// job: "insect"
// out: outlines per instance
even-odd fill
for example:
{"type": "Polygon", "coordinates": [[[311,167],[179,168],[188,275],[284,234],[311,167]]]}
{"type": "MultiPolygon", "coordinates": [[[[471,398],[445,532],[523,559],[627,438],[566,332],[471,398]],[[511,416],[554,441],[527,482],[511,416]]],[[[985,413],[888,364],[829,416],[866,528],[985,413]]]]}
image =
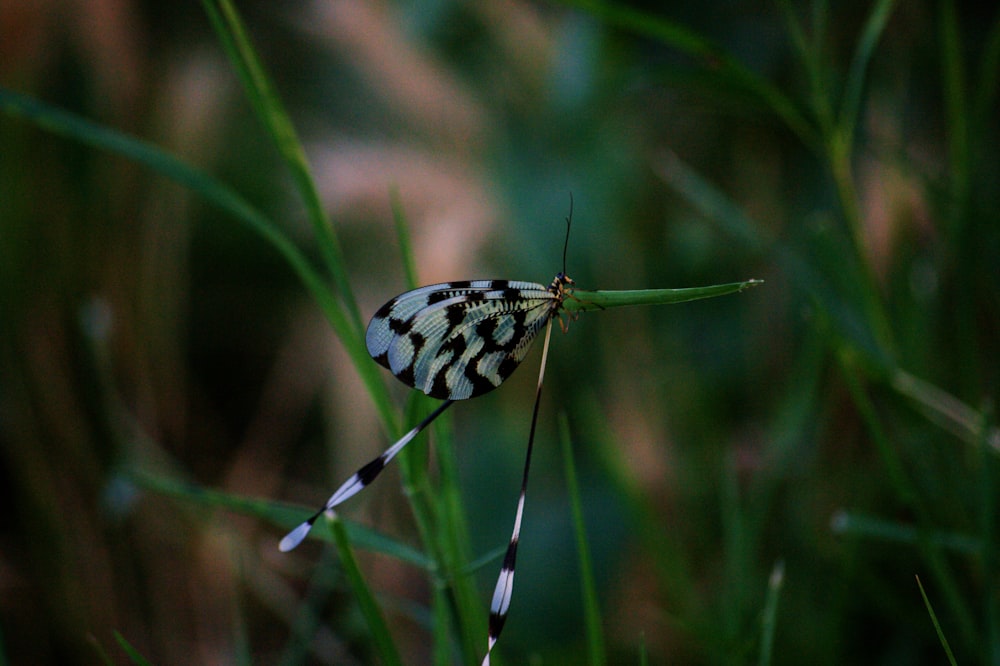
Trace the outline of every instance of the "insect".
{"type": "Polygon", "coordinates": [[[367,487],[407,444],[457,400],[477,397],[494,389],[506,380],[524,359],[542,328],[546,330],[521,486],[512,533],[491,602],[487,646],[483,666],[488,666],[491,652],[504,625],[511,600],[515,565],[552,321],[558,317],[566,299],[572,297],[573,280],[565,274],[565,261],[572,216],[572,198],[563,253],[563,269],[548,286],[530,282],[499,280],[458,281],[431,285],[408,291],[388,301],[373,316],[366,331],[366,346],[371,357],[404,383],[445,402],[379,456],[358,470],[309,518],[289,533],[279,544],[280,551],[290,551],[303,540],[319,517],[367,487]]]}

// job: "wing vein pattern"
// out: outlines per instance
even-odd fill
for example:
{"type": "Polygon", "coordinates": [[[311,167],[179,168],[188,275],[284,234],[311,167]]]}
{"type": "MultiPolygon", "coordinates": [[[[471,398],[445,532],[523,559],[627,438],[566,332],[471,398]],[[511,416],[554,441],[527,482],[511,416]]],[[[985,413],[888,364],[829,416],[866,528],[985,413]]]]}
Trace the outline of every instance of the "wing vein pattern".
{"type": "Polygon", "coordinates": [[[371,356],[403,382],[434,398],[456,400],[479,396],[494,389],[510,376],[527,354],[532,342],[561,302],[560,294],[539,283],[504,280],[475,280],[436,284],[409,291],[389,301],[373,317],[366,332],[366,345],[371,356]]]}

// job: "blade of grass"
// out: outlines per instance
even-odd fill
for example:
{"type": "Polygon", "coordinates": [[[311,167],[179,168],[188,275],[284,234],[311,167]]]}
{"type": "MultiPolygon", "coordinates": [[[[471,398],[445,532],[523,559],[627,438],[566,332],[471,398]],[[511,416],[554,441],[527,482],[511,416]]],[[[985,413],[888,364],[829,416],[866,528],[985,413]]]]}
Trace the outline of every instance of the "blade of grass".
{"type": "Polygon", "coordinates": [[[692,288],[632,290],[622,291],[590,291],[573,289],[563,304],[565,310],[569,313],[610,309],[616,307],[643,305],[674,304],[741,292],[752,287],[762,284],[762,280],[752,279],[740,282],[692,288]]]}
{"type": "MultiPolygon", "coordinates": [[[[834,116],[827,73],[829,69],[822,66],[822,49],[816,48],[816,44],[822,44],[825,31],[825,3],[812,3],[813,9],[811,27],[812,33],[808,36],[794,13],[796,9],[802,5],[787,0],[780,0],[779,5],[785,17],[785,23],[797,56],[797,61],[803,68],[808,83],[811,108],[822,136],[829,135],[834,125],[834,116]]],[[[821,148],[822,144],[817,136],[815,148],[821,148]]]]}
{"type": "MultiPolygon", "coordinates": [[[[341,589],[341,568],[337,566],[335,548],[324,548],[313,575],[309,577],[308,584],[300,602],[295,606],[294,617],[288,620],[290,635],[277,662],[278,666],[299,666],[308,662],[308,656],[314,648],[316,632],[321,630],[327,620],[325,613],[329,605],[332,594],[341,589]]],[[[321,535],[328,539],[332,538],[327,530],[320,530],[321,535]]]]}
{"type": "Polygon", "coordinates": [[[758,661],[758,666],[769,666],[772,662],[774,636],[776,628],[777,606],[784,580],[784,562],[780,559],[774,566],[768,580],[768,586],[761,626],[761,646],[758,661]]]}
{"type": "MultiPolygon", "coordinates": [[[[407,448],[399,456],[402,483],[422,539],[434,564],[432,571],[435,593],[432,599],[434,616],[450,618],[451,622],[436,622],[432,628],[435,653],[444,656],[455,642],[448,629],[453,627],[465,662],[475,663],[480,638],[487,632],[482,604],[469,571],[468,528],[460,491],[456,454],[454,449],[449,415],[445,416],[434,423],[431,429],[437,454],[438,477],[436,487],[432,487],[428,467],[428,447],[407,448]]],[[[398,192],[395,188],[390,192],[394,219],[407,288],[417,288],[418,280],[408,226],[398,192]]],[[[415,421],[431,400],[414,391],[408,401],[407,414],[408,421],[415,421]]]]}
{"type": "Polygon", "coordinates": [[[844,135],[844,140],[849,144],[853,142],[854,132],[857,126],[863,92],[870,63],[876,47],[883,33],[894,8],[894,0],[879,0],[874,5],[866,21],[854,53],[845,84],[839,118],[839,126],[844,135]]]}
{"type": "MultiPolygon", "coordinates": [[[[230,494],[170,478],[137,470],[129,472],[129,479],[144,489],[216,509],[224,509],[255,517],[286,529],[296,526],[311,515],[312,511],[287,504],[230,494]]],[[[434,564],[430,558],[409,546],[374,530],[355,523],[345,523],[346,534],[360,547],[390,556],[425,570],[433,570],[434,564]]],[[[329,537],[321,530],[317,530],[316,538],[329,541],[329,537]]]]}
{"type": "Polygon", "coordinates": [[[150,662],[117,631],[114,634],[115,640],[127,655],[131,663],[141,666],[151,666],[150,662]]]}
{"type": "Polygon", "coordinates": [[[725,644],[736,644],[747,625],[746,621],[749,605],[748,601],[755,590],[750,589],[756,578],[750,574],[752,567],[750,563],[751,553],[754,549],[752,530],[748,524],[748,518],[741,492],[738,464],[735,452],[731,452],[726,463],[719,468],[719,503],[718,510],[721,532],[721,544],[723,563],[722,583],[727,601],[719,610],[718,627],[725,644]]]}
{"type": "Polygon", "coordinates": [[[938,421],[942,426],[960,439],[973,444],[984,442],[994,454],[1000,454],[1000,429],[983,425],[987,422],[982,413],[974,409],[947,392],[902,370],[895,370],[890,377],[891,386],[898,392],[914,401],[927,411],[929,419],[938,421]]]}
{"type": "MultiPolygon", "coordinates": [[[[598,462],[625,507],[624,513],[629,516],[642,551],[657,554],[652,560],[654,580],[650,583],[673,600],[670,615],[679,618],[690,616],[697,611],[703,600],[689,561],[675,535],[663,529],[663,515],[658,501],[651,496],[645,485],[635,479],[625,455],[627,447],[617,440],[603,414],[603,405],[594,394],[585,396],[574,416],[574,421],[581,423],[581,428],[594,443],[589,450],[598,462]]],[[[649,657],[643,634],[639,633],[641,663],[648,663],[649,657]]]]}
{"type": "Polygon", "coordinates": [[[607,663],[607,659],[598,598],[583,513],[572,448],[571,436],[567,414],[560,412],[558,422],[568,496],[572,513],[580,572],[581,595],[583,603],[585,626],[585,633],[588,649],[588,662],[593,666],[599,666],[607,663]]]}
{"type": "MultiPolygon", "coordinates": [[[[985,130],[979,129],[994,122],[995,113],[994,106],[1000,86],[1000,13],[999,11],[990,28],[980,60],[980,70],[973,88],[973,117],[976,123],[977,129],[972,132],[971,136],[985,136],[985,130]]],[[[987,150],[990,144],[984,142],[981,148],[987,150]]]]}
{"type": "Polygon", "coordinates": [[[365,618],[376,650],[385,666],[396,666],[402,664],[400,656],[382,613],[361,572],[353,553],[350,540],[341,520],[335,514],[329,522],[339,557],[341,561],[341,566],[358,602],[362,614],[365,618]]]}
{"type": "Polygon", "coordinates": [[[392,187],[389,193],[396,233],[403,265],[406,288],[412,290],[419,286],[409,229],[398,188],[392,187]]]}
{"type": "Polygon", "coordinates": [[[949,161],[948,170],[951,205],[947,206],[949,227],[954,231],[963,224],[970,184],[969,159],[969,114],[967,99],[965,66],[962,54],[962,44],[954,2],[946,0],[939,4],[940,16],[938,23],[940,34],[940,42],[944,108],[946,121],[949,161]]]}
{"type": "MultiPolygon", "coordinates": [[[[900,500],[913,510],[919,525],[926,526],[934,525],[932,514],[925,498],[919,492],[907,474],[898,450],[891,441],[882,424],[882,420],[860,377],[861,371],[851,361],[849,352],[842,351],[837,355],[848,392],[887,471],[889,483],[900,500]]],[[[970,647],[977,644],[975,622],[951,566],[942,555],[941,550],[928,542],[925,536],[927,530],[918,532],[920,537],[916,545],[921,556],[934,575],[936,582],[942,590],[949,612],[955,619],[961,637],[965,645],[970,647]]]]}
{"type": "Polygon", "coordinates": [[[982,551],[981,539],[967,535],[936,531],[921,534],[915,526],[848,511],[838,511],[831,519],[831,529],[834,533],[914,546],[918,545],[921,539],[925,540],[928,544],[968,556],[973,556],[982,551]]]}
{"type": "Polygon", "coordinates": [[[826,155],[828,166],[833,177],[844,221],[851,240],[857,267],[856,279],[861,286],[860,293],[868,325],[882,349],[889,351],[893,345],[892,330],[879,287],[866,247],[866,233],[854,176],[854,139],[858,120],[861,98],[871,57],[891,13],[894,0],[879,0],[872,8],[855,51],[845,86],[837,124],[824,138],[827,149],[826,155]]]}
{"type": "Polygon", "coordinates": [[[322,255],[340,296],[346,306],[348,315],[359,335],[362,330],[361,318],[348,278],[340,244],[327,218],[307,162],[300,140],[253,47],[239,14],[229,0],[203,0],[202,4],[231,62],[235,68],[254,111],[268,132],[291,173],[294,182],[302,197],[322,255]]]}
{"type": "Polygon", "coordinates": [[[939,624],[937,617],[921,582],[919,576],[915,576],[917,584],[925,605],[940,642],[945,652],[949,662],[953,666],[957,666],[957,663],[946,638],[939,624]]]}
{"type": "Polygon", "coordinates": [[[721,48],[689,28],[654,15],[622,5],[595,0],[564,0],[564,4],[586,12],[607,23],[659,41],[701,61],[706,69],[725,79],[731,86],[748,91],[764,102],[805,144],[816,147],[822,146],[819,136],[794,103],[777,88],[730,56],[721,48]]]}
{"type": "Polygon", "coordinates": [[[441,556],[439,573],[441,582],[447,586],[457,636],[467,661],[474,664],[487,631],[486,608],[479,594],[469,568],[471,556],[469,549],[470,539],[467,518],[461,494],[457,457],[450,421],[433,424],[437,454],[438,484],[433,498],[439,527],[437,551],[441,556]]]}
{"type": "MultiPolygon", "coordinates": [[[[985,436],[980,438],[979,450],[980,478],[979,486],[980,530],[982,545],[980,556],[983,563],[983,582],[982,589],[987,591],[983,600],[984,648],[984,662],[993,664],[1000,663],[1000,603],[1000,597],[988,591],[1000,589],[1000,550],[998,547],[997,512],[997,498],[996,473],[998,466],[985,436]]],[[[993,412],[985,409],[980,431],[985,433],[991,428],[993,412]]]]}
{"type": "MultiPolygon", "coordinates": [[[[829,66],[825,66],[818,44],[822,44],[821,34],[814,35],[812,40],[807,39],[794,15],[794,3],[782,2],[789,32],[810,84],[811,102],[822,136],[822,155],[833,177],[843,217],[856,259],[856,278],[868,325],[883,351],[891,349],[892,341],[891,327],[866,250],[863,221],[853,174],[854,140],[867,73],[873,53],[891,15],[894,0],[878,0],[869,14],[854,53],[848,75],[845,81],[836,122],[832,116],[836,87],[830,83],[829,66]]],[[[821,33],[824,21],[819,19],[816,30],[821,33]]]]}
{"type": "Polygon", "coordinates": [[[96,148],[124,156],[196,193],[245,224],[276,248],[319,302],[336,327],[342,327],[345,321],[339,314],[339,309],[323,282],[303,254],[280,229],[242,197],[206,173],[195,168],[154,145],[97,124],[72,113],[64,111],[6,89],[0,88],[0,108],[9,115],[22,118],[42,129],[96,148]]]}
{"type": "Polygon", "coordinates": [[[447,666],[452,663],[452,656],[450,652],[451,644],[447,627],[455,620],[448,611],[451,606],[448,602],[448,594],[443,585],[435,585],[432,592],[432,609],[434,626],[430,628],[433,640],[432,645],[432,663],[438,666],[447,666]]]}
{"type": "Polygon", "coordinates": [[[315,299],[343,345],[363,382],[391,436],[399,429],[396,415],[376,365],[371,362],[357,327],[353,326],[327,285],[302,252],[279,227],[241,196],[211,176],[152,144],[100,125],[79,116],[0,87],[0,110],[9,115],[24,119],[44,130],[135,161],[151,171],[181,185],[227,213],[271,244],[289,265],[315,299]]]}
{"type": "MultiPolygon", "coordinates": [[[[88,643],[93,649],[101,663],[107,666],[115,666],[115,661],[111,659],[104,647],[93,634],[88,634],[86,638],[88,643]]],[[[6,666],[6,662],[2,662],[5,666],[6,666]]]]}
{"type": "MultiPolygon", "coordinates": [[[[886,379],[894,390],[914,401],[938,417],[947,429],[966,441],[974,443],[980,435],[977,424],[981,422],[981,414],[939,387],[915,377],[896,366],[893,357],[875,340],[875,334],[857,325],[850,306],[796,251],[772,240],[724,193],[673,154],[666,154],[658,172],[662,179],[681,195],[705,217],[717,223],[722,230],[754,252],[768,253],[795,284],[806,293],[814,306],[835,329],[834,335],[859,355],[871,375],[886,379]]],[[[989,446],[1000,454],[1000,429],[993,427],[987,434],[989,446]]]]}
{"type": "Polygon", "coordinates": [[[252,107],[273,141],[286,164],[301,195],[321,253],[339,296],[347,309],[337,314],[340,324],[333,326],[361,377],[391,438],[396,439],[400,433],[400,425],[377,367],[370,362],[363,342],[364,330],[356,300],[350,285],[340,244],[324,210],[303,149],[294,127],[252,46],[239,14],[229,0],[202,0],[203,5],[222,44],[242,83],[252,107]]]}

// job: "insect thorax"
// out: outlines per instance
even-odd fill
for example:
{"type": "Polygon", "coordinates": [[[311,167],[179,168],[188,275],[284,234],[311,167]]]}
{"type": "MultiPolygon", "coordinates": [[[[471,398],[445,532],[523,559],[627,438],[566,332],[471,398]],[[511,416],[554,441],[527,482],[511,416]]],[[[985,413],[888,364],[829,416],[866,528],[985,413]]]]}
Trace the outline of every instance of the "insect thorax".
{"type": "Polygon", "coordinates": [[[547,290],[554,295],[560,304],[568,295],[568,288],[576,284],[574,280],[562,272],[556,274],[553,280],[547,290]]]}

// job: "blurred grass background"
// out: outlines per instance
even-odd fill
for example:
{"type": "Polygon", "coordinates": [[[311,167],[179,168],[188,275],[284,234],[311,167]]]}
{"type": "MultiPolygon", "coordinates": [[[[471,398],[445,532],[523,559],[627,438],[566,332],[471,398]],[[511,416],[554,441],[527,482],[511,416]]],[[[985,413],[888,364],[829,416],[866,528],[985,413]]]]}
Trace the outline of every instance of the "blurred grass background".
{"type": "MultiPolygon", "coordinates": [[[[558,269],[570,192],[576,201],[567,270],[583,289],[677,288],[763,277],[767,284],[743,294],[682,305],[587,314],[553,339],[511,615],[496,653],[502,663],[946,664],[946,655],[916,581],[920,579],[957,663],[1000,664],[996,402],[1000,367],[1000,233],[997,147],[1000,17],[995,6],[949,2],[802,3],[392,2],[333,0],[302,3],[240,2],[247,33],[303,144],[363,320],[407,285],[393,211],[394,196],[409,231],[419,283],[495,276],[547,283],[558,269]],[[587,641],[569,497],[559,447],[559,414],[571,435],[602,621],[602,643],[587,641]]],[[[316,295],[263,235],[145,163],[55,132],[11,101],[11,90],[161,147],[241,195],[324,272],[330,261],[300,184],[260,122],[204,9],[195,3],[49,1],[0,5],[0,355],[0,663],[123,663],[129,659],[115,632],[153,663],[386,663],[334,551],[315,539],[289,555],[277,553],[277,540],[299,518],[282,500],[312,508],[433,403],[402,410],[408,391],[380,369],[381,390],[364,384],[316,295]],[[379,390],[391,395],[398,422],[379,424],[379,390]],[[239,498],[265,501],[233,510],[239,498]]],[[[431,436],[429,480],[420,478],[428,437],[414,443],[402,492],[398,468],[343,508],[342,517],[390,536],[386,545],[353,549],[404,663],[478,663],[485,643],[485,615],[499,560],[465,566],[505,545],[513,515],[537,369],[537,351],[499,391],[450,409],[450,425],[431,436]],[[435,498],[449,495],[452,463],[460,492],[450,510],[435,498]]],[[[331,299],[351,318],[346,293],[331,286],[331,299]]]]}

